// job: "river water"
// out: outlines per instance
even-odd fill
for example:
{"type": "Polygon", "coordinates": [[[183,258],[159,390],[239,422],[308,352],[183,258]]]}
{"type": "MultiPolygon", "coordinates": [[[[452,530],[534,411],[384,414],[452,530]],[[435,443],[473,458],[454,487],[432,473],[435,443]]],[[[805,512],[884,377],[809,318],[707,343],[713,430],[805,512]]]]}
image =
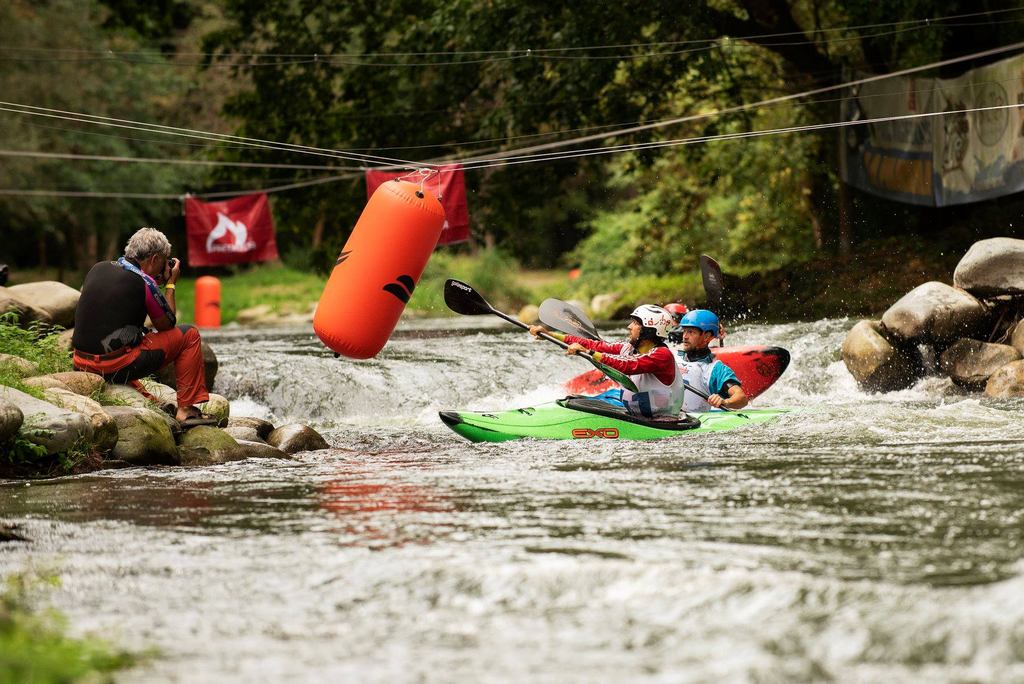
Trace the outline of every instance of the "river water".
{"type": "Polygon", "coordinates": [[[960,396],[946,380],[926,379],[910,390],[886,395],[861,394],[837,357],[849,320],[736,328],[729,342],[777,344],[793,352],[791,369],[755,405],[801,408],[775,424],[654,442],[517,442],[471,445],[439,423],[439,409],[496,409],[556,398],[562,381],[589,367],[545,344],[479,319],[406,322],[376,361],[334,359],[307,330],[230,331],[208,335],[222,362],[216,389],[233,400],[232,413],[311,423],[335,447],[284,461],[254,460],[201,469],[135,468],[41,482],[0,482],[0,519],[16,523],[33,542],[0,544],[0,572],[55,572],[62,582],[43,599],[69,616],[73,631],[98,633],[129,649],[156,648],[160,654],[119,681],[593,682],[820,681],[1024,681],[1024,404],[960,396]]]}

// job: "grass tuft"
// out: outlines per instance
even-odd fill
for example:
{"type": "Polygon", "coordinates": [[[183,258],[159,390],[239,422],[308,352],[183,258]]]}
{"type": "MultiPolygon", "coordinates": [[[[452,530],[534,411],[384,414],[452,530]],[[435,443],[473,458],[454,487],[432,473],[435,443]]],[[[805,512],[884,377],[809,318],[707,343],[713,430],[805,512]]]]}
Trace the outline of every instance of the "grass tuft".
{"type": "Polygon", "coordinates": [[[39,584],[56,584],[55,578],[15,574],[8,578],[6,590],[0,594],[0,682],[28,682],[43,684],[79,681],[102,682],[114,681],[111,673],[137,664],[142,657],[115,648],[106,642],[95,638],[76,639],[66,635],[67,627],[65,619],[55,611],[37,611],[32,609],[30,596],[39,584]]]}

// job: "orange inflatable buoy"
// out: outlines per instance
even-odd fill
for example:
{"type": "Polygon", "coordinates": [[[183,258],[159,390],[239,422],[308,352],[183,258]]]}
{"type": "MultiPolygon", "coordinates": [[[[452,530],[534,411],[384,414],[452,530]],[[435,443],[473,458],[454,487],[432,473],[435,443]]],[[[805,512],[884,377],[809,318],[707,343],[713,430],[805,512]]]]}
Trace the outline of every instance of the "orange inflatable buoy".
{"type": "Polygon", "coordinates": [[[221,283],[216,277],[208,276],[200,276],[195,283],[195,309],[194,316],[196,326],[203,328],[215,328],[221,326],[221,283]]]}
{"type": "Polygon", "coordinates": [[[339,256],[318,304],[313,322],[314,330],[325,345],[337,353],[351,358],[364,359],[374,357],[388,340],[412,293],[439,238],[445,219],[444,210],[437,198],[418,184],[395,180],[381,184],[369,200],[339,256]]]}

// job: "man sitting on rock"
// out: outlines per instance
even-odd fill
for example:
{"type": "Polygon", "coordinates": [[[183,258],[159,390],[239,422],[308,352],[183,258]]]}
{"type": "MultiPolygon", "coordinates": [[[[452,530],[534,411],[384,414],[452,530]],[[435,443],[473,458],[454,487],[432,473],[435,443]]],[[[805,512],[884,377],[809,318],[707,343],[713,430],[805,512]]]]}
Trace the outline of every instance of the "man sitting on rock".
{"type": "Polygon", "coordinates": [[[163,232],[145,226],[130,237],[123,256],[114,262],[106,261],[96,264],[87,274],[77,307],[72,341],[74,365],[77,369],[96,373],[113,383],[127,383],[153,374],[170,363],[175,363],[177,394],[176,419],[185,427],[216,424],[216,419],[204,416],[196,405],[209,400],[205,381],[200,337],[197,329],[189,325],[176,326],[175,283],[179,275],[180,261],[170,258],[171,246],[163,232]],[[147,330],[144,326],[147,314],[157,331],[147,330]],[[164,283],[164,293],[160,292],[159,282],[164,283]]]}

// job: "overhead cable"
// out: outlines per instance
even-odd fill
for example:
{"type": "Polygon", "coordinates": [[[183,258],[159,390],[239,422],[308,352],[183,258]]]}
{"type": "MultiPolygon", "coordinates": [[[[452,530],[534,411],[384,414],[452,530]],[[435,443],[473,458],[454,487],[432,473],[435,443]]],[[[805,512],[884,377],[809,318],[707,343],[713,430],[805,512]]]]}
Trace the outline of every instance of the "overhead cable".
{"type": "Polygon", "coordinates": [[[478,163],[518,159],[532,153],[572,146],[591,141],[604,140],[629,134],[671,126],[694,121],[703,120],[727,114],[740,112],[869,83],[1004,53],[1024,48],[1024,41],[901,70],[887,74],[869,76],[843,83],[744,104],[708,112],[667,119],[606,132],[491,154],[472,157],[456,157],[434,162],[440,164],[459,162],[467,168],[471,168],[478,163]]]}
{"type": "Polygon", "coordinates": [[[17,157],[125,163],[163,164],[253,168],[309,170],[338,171],[346,171],[365,170],[364,166],[354,167],[319,165],[307,165],[276,163],[238,162],[173,158],[131,157],[124,156],[42,152],[23,150],[10,150],[0,149],[0,157],[17,157]]]}
{"type": "MultiPolygon", "coordinates": [[[[217,62],[188,62],[159,58],[158,53],[149,53],[150,58],[120,56],[126,53],[112,53],[105,56],[66,58],[38,57],[0,57],[0,61],[7,60],[38,62],[61,62],[90,63],[115,62],[132,65],[145,65],[175,68],[188,68],[200,66],[207,68],[254,68],[290,66],[304,64],[320,64],[331,67],[360,67],[415,68],[470,65],[535,59],[565,61],[636,60],[680,56],[724,49],[760,49],[804,44],[808,41],[767,42],[723,36],[712,44],[697,47],[655,52],[578,55],[574,54],[562,55],[547,53],[541,54],[530,48],[508,51],[504,55],[471,59],[450,59],[442,61],[406,62],[385,62],[369,60],[364,56],[324,55],[312,55],[300,58],[271,58],[263,56],[244,62],[233,61],[217,62]]],[[[920,21],[911,26],[852,36],[828,39],[830,44],[859,41],[950,25],[920,21]]],[[[986,24],[990,22],[973,22],[965,25],[986,24]]]]}
{"type": "MultiPolygon", "coordinates": [[[[919,113],[786,127],[753,131],[747,131],[616,146],[608,148],[552,153],[513,160],[502,160],[489,165],[479,165],[472,168],[480,170],[496,166],[535,163],[542,161],[557,161],[582,157],[706,143],[804,132],[847,127],[979,112],[1024,109],[1024,103],[968,108],[938,112],[919,113]]],[[[179,199],[179,195],[149,193],[132,193],[23,189],[0,189],[0,195],[56,196],[77,197],[109,197],[179,199]]],[[[362,174],[352,173],[316,179],[263,189],[244,191],[250,193],[271,193],[354,178],[362,174]]],[[[240,190],[198,194],[197,196],[213,198],[238,195],[240,190]]]]}
{"type": "Polygon", "coordinates": [[[512,160],[502,160],[489,164],[481,164],[470,168],[474,171],[505,165],[525,164],[546,161],[555,161],[592,156],[713,142],[803,132],[923,118],[980,112],[1016,109],[1024,109],[1024,103],[967,108],[937,112],[919,113],[815,124],[705,136],[631,144],[575,151],[526,156],[512,160]]]}
{"type": "Polygon", "coordinates": [[[76,198],[105,198],[181,200],[190,195],[195,197],[214,198],[237,196],[241,194],[255,194],[260,193],[269,194],[349,179],[360,176],[363,174],[343,174],[265,188],[205,193],[174,194],[166,193],[146,193],[111,191],[90,191],[34,189],[0,188],[0,196],[31,196],[44,197],[48,196],[76,198]]]}
{"type": "MultiPolygon", "coordinates": [[[[182,51],[174,54],[187,57],[215,57],[301,59],[312,61],[333,58],[414,57],[476,55],[507,55],[511,52],[544,55],[555,53],[593,51],[617,49],[675,47],[689,45],[714,44],[723,37],[688,40],[559,47],[532,47],[480,50],[461,50],[439,51],[342,53],[327,52],[311,53],[237,53],[182,51]]],[[[1024,11],[1024,7],[993,10],[888,22],[808,29],[804,30],[736,36],[729,39],[749,41],[805,35],[810,37],[837,32],[911,25],[932,26],[951,20],[998,16],[1004,14],[1024,11]]],[[[107,49],[49,48],[26,46],[0,46],[0,52],[32,52],[62,54],[76,54],[150,56],[157,54],[152,51],[115,51],[107,49]]]]}
{"type": "Polygon", "coordinates": [[[382,163],[416,167],[421,165],[416,162],[377,155],[362,154],[260,139],[204,131],[81,113],[18,103],[0,101],[0,110],[19,114],[66,120],[105,126],[150,132],[173,136],[197,138],[217,142],[224,141],[242,143],[250,147],[298,152],[306,154],[344,159],[352,161],[382,163]]]}

